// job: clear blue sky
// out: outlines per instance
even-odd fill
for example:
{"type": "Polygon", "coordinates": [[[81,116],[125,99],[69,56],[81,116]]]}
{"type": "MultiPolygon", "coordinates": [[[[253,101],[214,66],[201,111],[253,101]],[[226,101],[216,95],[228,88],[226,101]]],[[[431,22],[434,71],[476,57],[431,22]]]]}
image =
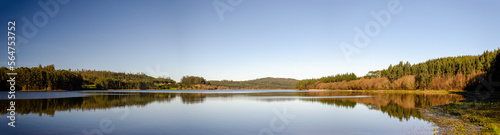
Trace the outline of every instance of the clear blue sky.
{"type": "MultiPolygon", "coordinates": [[[[396,64],[400,61],[421,62],[434,58],[463,55],[477,55],[486,50],[497,49],[500,45],[500,1],[496,0],[475,1],[471,0],[400,0],[401,13],[392,14],[390,23],[385,27],[381,27],[379,34],[371,38],[371,42],[358,53],[353,54],[349,63],[339,46],[343,41],[351,45],[356,34],[353,28],[358,27],[364,30],[364,26],[375,20],[370,11],[388,10],[388,0],[369,1],[365,0],[244,0],[239,4],[231,5],[224,0],[219,1],[230,6],[234,10],[225,12],[222,21],[213,5],[214,0],[104,0],[73,0],[63,5],[58,3],[59,11],[52,17],[38,5],[36,1],[12,1],[0,0],[1,23],[6,24],[9,19],[17,20],[17,36],[32,36],[27,43],[17,43],[17,65],[28,67],[53,64],[59,69],[90,69],[137,73],[144,72],[152,76],[166,76],[178,80],[185,75],[202,76],[209,80],[246,80],[264,77],[282,77],[299,79],[314,78],[352,71],[359,76],[365,75],[368,71],[386,68],[390,64],[396,64]],[[29,25],[21,19],[25,17],[33,24],[33,16],[38,16],[37,34],[29,35],[30,31],[23,32],[22,27],[29,25]],[[48,21],[43,25],[43,14],[47,15],[48,21]]],[[[5,47],[0,47],[0,52],[6,53],[7,27],[0,27],[0,43],[5,47]]],[[[1,66],[7,66],[7,57],[3,58],[1,66]]],[[[54,0],[40,0],[44,2],[54,0]]]]}

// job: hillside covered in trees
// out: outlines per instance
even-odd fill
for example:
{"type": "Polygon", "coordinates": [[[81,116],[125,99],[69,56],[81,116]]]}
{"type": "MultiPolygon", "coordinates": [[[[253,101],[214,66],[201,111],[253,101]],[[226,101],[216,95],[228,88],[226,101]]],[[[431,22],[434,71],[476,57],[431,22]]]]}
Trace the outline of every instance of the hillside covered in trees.
{"type": "Polygon", "coordinates": [[[226,87],[230,89],[294,89],[294,85],[298,80],[286,78],[274,78],[269,77],[265,78],[261,78],[253,80],[243,81],[221,80],[223,81],[209,81],[210,85],[221,86],[226,87]]]}
{"type": "MultiPolygon", "coordinates": [[[[30,67],[32,68],[22,67],[18,68],[13,71],[18,74],[16,77],[16,90],[71,90],[94,89],[153,89],[158,88],[158,84],[168,84],[175,83],[175,81],[169,78],[154,78],[141,73],[134,74],[132,73],[126,73],[105,71],[85,70],[56,70],[54,65],[48,65],[44,67],[40,65],[37,67],[30,67]]],[[[6,81],[9,77],[6,73],[11,72],[5,67],[1,67],[0,70],[1,77],[0,78],[0,86],[5,87],[1,90],[8,90],[8,85],[6,81]]]]}
{"type": "MultiPolygon", "coordinates": [[[[99,90],[122,89],[152,89],[175,90],[187,90],[202,89],[206,90],[227,89],[293,89],[294,85],[297,80],[280,78],[264,78],[247,81],[208,81],[202,77],[194,76],[186,76],[182,77],[181,82],[177,82],[169,78],[155,78],[142,73],[131,73],[104,71],[88,70],[56,70],[54,65],[48,65],[44,67],[40,65],[37,67],[33,67],[29,68],[25,67],[18,68],[12,71],[19,74],[16,77],[16,89],[19,90],[99,90]]],[[[6,67],[0,67],[0,86],[3,86],[2,90],[9,90],[8,77],[7,73],[10,72],[6,67]]]]}
{"type": "Polygon", "coordinates": [[[158,88],[158,84],[172,84],[177,82],[169,78],[155,78],[147,75],[143,73],[132,73],[116,72],[106,71],[84,70],[77,70],[73,72],[81,75],[84,81],[82,82],[85,89],[154,89],[158,88]]]}
{"type": "MultiPolygon", "coordinates": [[[[20,67],[11,72],[14,72],[18,74],[15,77],[15,84],[17,91],[22,89],[27,90],[54,90],[58,89],[71,90],[77,90],[81,89],[82,83],[84,81],[81,75],[70,70],[55,70],[54,65],[50,65],[43,67],[41,66],[29,68],[25,67],[20,67]]],[[[9,85],[7,81],[11,78],[6,74],[10,72],[6,67],[0,67],[0,86],[3,86],[2,90],[9,90],[9,85]]]]}
{"type": "Polygon", "coordinates": [[[426,90],[471,90],[476,88],[481,83],[499,81],[500,79],[499,61],[500,53],[498,49],[491,51],[485,51],[482,55],[449,57],[433,59],[420,63],[414,64],[400,62],[396,65],[391,65],[386,69],[371,71],[365,76],[361,77],[357,77],[353,73],[339,74],[334,76],[330,76],[317,79],[308,79],[302,80],[296,83],[296,89],[313,89],[360,90],[385,90],[390,89],[413,90],[417,89],[426,90]]]}

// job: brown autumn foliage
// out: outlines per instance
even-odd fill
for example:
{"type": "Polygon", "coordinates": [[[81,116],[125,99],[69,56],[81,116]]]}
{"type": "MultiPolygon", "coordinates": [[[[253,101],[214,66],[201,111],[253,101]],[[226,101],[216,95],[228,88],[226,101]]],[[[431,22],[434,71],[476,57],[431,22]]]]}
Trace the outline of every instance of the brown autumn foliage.
{"type": "MultiPolygon", "coordinates": [[[[358,80],[353,80],[348,82],[344,81],[340,82],[325,83],[319,82],[319,81],[312,85],[307,86],[308,89],[321,89],[344,90],[387,90],[391,89],[404,90],[415,90],[419,88],[418,84],[416,81],[416,76],[412,75],[407,75],[390,82],[388,78],[384,77],[365,79],[367,78],[362,78],[358,80]]],[[[484,73],[474,73],[468,76],[460,73],[450,77],[444,76],[434,77],[427,88],[431,90],[460,90],[465,88],[469,83],[474,82],[479,77],[484,77],[484,73]]]]}
{"type": "Polygon", "coordinates": [[[392,83],[391,85],[391,89],[406,90],[415,90],[417,87],[415,81],[415,76],[413,75],[406,75],[408,76],[404,76],[400,78],[399,78],[392,83]]]}
{"type": "Polygon", "coordinates": [[[456,74],[456,75],[449,77],[442,76],[433,78],[429,85],[429,89],[442,90],[461,90],[466,88],[471,83],[477,82],[478,78],[482,77],[484,78],[486,74],[484,73],[474,73],[471,75],[469,75],[467,76],[461,73],[456,74]]]}

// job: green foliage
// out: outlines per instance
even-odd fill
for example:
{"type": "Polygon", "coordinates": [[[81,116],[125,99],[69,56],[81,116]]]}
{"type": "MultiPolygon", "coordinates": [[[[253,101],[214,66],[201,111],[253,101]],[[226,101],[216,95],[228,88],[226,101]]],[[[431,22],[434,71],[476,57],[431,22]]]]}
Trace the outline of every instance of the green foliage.
{"type": "Polygon", "coordinates": [[[203,77],[193,76],[183,76],[181,80],[181,83],[184,84],[190,85],[197,84],[207,84],[207,82],[203,77]]]}
{"type": "Polygon", "coordinates": [[[417,68],[418,70],[416,78],[417,78],[416,80],[419,85],[419,86],[421,89],[425,89],[428,85],[429,81],[430,83],[430,78],[428,70],[427,64],[424,63],[422,64],[417,68]]]}
{"type": "Polygon", "coordinates": [[[154,80],[156,79],[143,73],[135,73],[137,74],[132,73],[116,72],[106,71],[86,70],[78,70],[73,72],[80,73],[85,81],[84,83],[93,84],[94,84],[97,79],[102,78],[110,78],[123,81],[125,82],[134,81],[154,80]]]}
{"type": "Polygon", "coordinates": [[[294,84],[298,81],[294,79],[284,78],[273,78],[267,77],[269,78],[262,78],[253,80],[243,81],[233,81],[229,80],[215,81],[209,81],[211,85],[229,87],[227,88],[234,89],[294,89],[294,84]]]}
{"type": "Polygon", "coordinates": [[[95,85],[97,89],[108,89],[119,88],[123,88],[124,84],[122,81],[116,79],[108,78],[99,78],[95,80],[95,85]]]}
{"type": "Polygon", "coordinates": [[[89,90],[96,90],[97,89],[95,84],[91,84],[93,85],[82,85],[82,89],[89,90]]]}
{"type": "MultiPolygon", "coordinates": [[[[70,90],[93,89],[155,89],[160,88],[156,84],[175,84],[176,82],[169,78],[154,78],[143,73],[131,74],[133,73],[125,73],[106,71],[84,70],[78,70],[74,71],[68,70],[55,70],[54,65],[48,65],[44,67],[40,66],[31,68],[23,67],[17,68],[14,72],[19,73],[16,77],[16,85],[18,90],[70,90]]],[[[5,73],[11,72],[5,67],[0,67],[0,85],[5,88],[1,90],[8,90],[9,86],[7,82],[9,76],[5,73]]]]}
{"type": "Polygon", "coordinates": [[[175,83],[165,83],[161,84],[156,84],[156,86],[160,89],[176,90],[179,88],[179,85],[175,83]]]}
{"type": "MultiPolygon", "coordinates": [[[[22,67],[18,68],[12,71],[18,74],[15,78],[16,78],[16,89],[21,90],[21,89],[26,90],[55,90],[59,89],[70,90],[76,90],[81,89],[81,87],[83,80],[81,75],[76,73],[71,72],[67,70],[55,70],[54,65],[50,65],[43,67],[40,64],[38,67],[34,67],[30,68],[22,67]]],[[[2,77],[0,78],[2,83],[2,90],[9,90],[9,84],[5,83],[10,77],[5,73],[11,72],[5,67],[1,67],[0,72],[2,77]]]]}
{"type": "Polygon", "coordinates": [[[95,84],[96,89],[157,89],[161,88],[156,84],[175,84],[176,82],[170,78],[155,78],[147,75],[143,73],[135,73],[137,74],[132,73],[116,72],[107,71],[85,70],[78,70],[74,72],[81,74],[84,79],[83,85],[91,84],[95,84]]]}
{"type": "Polygon", "coordinates": [[[474,73],[478,73],[494,71],[492,69],[497,57],[500,53],[498,49],[492,51],[485,51],[483,54],[474,56],[466,56],[448,57],[429,60],[425,62],[412,65],[407,62],[403,64],[402,60],[398,65],[390,66],[386,69],[382,70],[382,77],[388,77],[391,82],[406,75],[416,75],[418,84],[420,89],[425,89],[429,84],[433,78],[438,77],[444,76],[449,77],[458,74],[462,74],[468,76],[474,73]]]}
{"type": "Polygon", "coordinates": [[[492,51],[485,51],[483,54],[474,56],[462,56],[441,58],[429,60],[428,61],[412,65],[407,62],[404,65],[402,61],[397,65],[394,66],[390,65],[387,69],[383,69],[382,71],[381,77],[387,77],[391,82],[406,75],[415,75],[416,77],[417,84],[419,84],[419,89],[426,89],[432,81],[433,78],[440,77],[450,77],[458,74],[462,74],[468,76],[472,75],[474,73],[481,73],[494,71],[492,65],[497,61],[496,58],[500,53],[498,49],[492,51]]]}
{"type": "Polygon", "coordinates": [[[455,93],[465,96],[466,98],[465,102],[454,103],[450,104],[442,105],[439,110],[448,114],[452,114],[465,121],[472,123],[476,125],[482,126],[481,130],[482,134],[500,134],[500,115],[498,115],[500,112],[500,93],[496,92],[480,92],[474,91],[476,92],[461,92],[455,93]]]}
{"type": "Polygon", "coordinates": [[[338,82],[345,81],[358,80],[359,78],[353,73],[346,73],[344,74],[339,74],[332,76],[323,77],[319,79],[306,79],[298,81],[295,85],[295,88],[298,89],[309,89],[315,86],[311,86],[317,83],[318,81],[324,83],[338,82]]]}
{"type": "Polygon", "coordinates": [[[303,89],[308,89],[308,86],[315,84],[317,81],[318,83],[318,79],[303,79],[305,80],[301,80],[297,82],[295,86],[297,86],[294,88],[302,90],[303,89]]]}
{"type": "Polygon", "coordinates": [[[364,76],[362,77],[368,79],[373,78],[377,78],[381,77],[381,71],[379,70],[375,71],[370,71],[364,76]]]}
{"type": "Polygon", "coordinates": [[[343,80],[347,81],[356,80],[359,78],[353,73],[347,73],[343,74],[339,74],[332,76],[323,77],[318,80],[324,83],[336,82],[345,81],[343,80]]]}
{"type": "Polygon", "coordinates": [[[177,82],[170,78],[163,78],[159,77],[161,78],[157,78],[153,80],[153,83],[158,84],[174,84],[177,82]]]}
{"type": "MultiPolygon", "coordinates": [[[[471,78],[478,73],[487,73],[487,75],[493,75],[493,81],[500,81],[500,69],[498,69],[500,64],[498,59],[496,58],[500,56],[500,51],[497,49],[493,51],[485,51],[483,54],[474,56],[466,56],[448,57],[428,60],[428,61],[412,65],[408,62],[401,61],[396,65],[391,65],[386,69],[374,71],[370,71],[364,78],[372,78],[385,77],[392,83],[402,77],[413,75],[415,76],[415,82],[418,86],[417,89],[428,89],[433,79],[441,77],[455,79],[452,81],[466,80],[466,78],[471,78]]],[[[354,74],[343,74],[334,76],[324,77],[317,80],[323,83],[328,83],[355,80],[357,80],[354,74]]],[[[296,89],[308,89],[309,87],[316,88],[313,86],[315,79],[309,79],[307,80],[299,81],[296,85],[296,89]]],[[[467,85],[465,89],[470,89],[474,82],[464,83],[467,85]]],[[[458,88],[464,88],[462,87],[457,87],[458,88]]]]}

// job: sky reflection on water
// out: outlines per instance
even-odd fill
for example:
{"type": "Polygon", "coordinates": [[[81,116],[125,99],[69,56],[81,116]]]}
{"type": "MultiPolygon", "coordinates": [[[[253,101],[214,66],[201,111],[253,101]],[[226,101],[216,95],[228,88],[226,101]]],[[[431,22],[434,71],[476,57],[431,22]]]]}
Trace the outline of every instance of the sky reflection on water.
{"type": "MultiPolygon", "coordinates": [[[[462,100],[462,96],[447,94],[415,94],[387,93],[336,92],[324,91],[296,91],[290,90],[268,91],[242,91],[234,90],[232,91],[112,91],[96,91],[82,93],[83,97],[63,96],[67,94],[73,95],[76,93],[64,92],[52,92],[57,98],[33,99],[16,99],[16,128],[1,126],[2,133],[23,134],[83,134],[83,132],[109,134],[264,134],[268,133],[277,134],[417,134],[432,134],[432,124],[423,120],[418,108],[447,104],[462,100]],[[106,128],[99,128],[104,124],[106,128]]],[[[7,108],[8,100],[0,100],[0,107],[7,108]]],[[[33,92],[20,92],[16,95],[33,95],[33,92]]],[[[2,117],[6,117],[7,112],[3,108],[2,117]]],[[[9,119],[2,119],[1,122],[7,123],[9,119]]]]}

